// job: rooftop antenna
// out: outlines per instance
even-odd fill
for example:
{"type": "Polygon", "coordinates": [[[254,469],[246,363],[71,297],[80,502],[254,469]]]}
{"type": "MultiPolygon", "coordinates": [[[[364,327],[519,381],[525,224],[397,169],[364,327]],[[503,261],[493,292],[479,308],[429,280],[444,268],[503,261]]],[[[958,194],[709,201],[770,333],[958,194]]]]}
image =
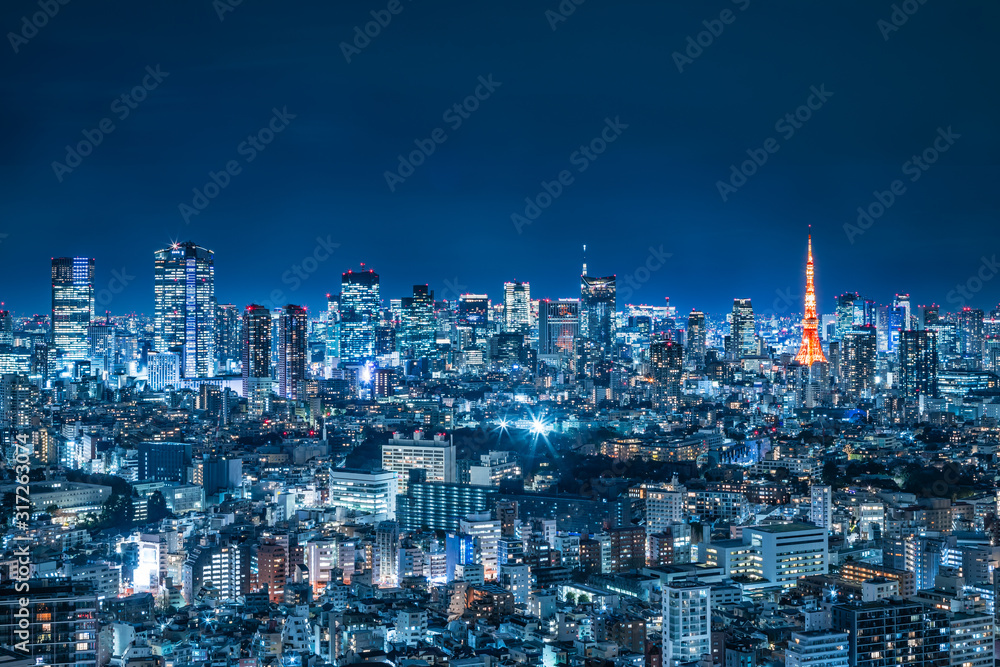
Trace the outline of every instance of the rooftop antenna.
{"type": "Polygon", "coordinates": [[[582,276],[587,276],[586,250],[586,244],[584,244],[583,247],[583,257],[582,276]]]}

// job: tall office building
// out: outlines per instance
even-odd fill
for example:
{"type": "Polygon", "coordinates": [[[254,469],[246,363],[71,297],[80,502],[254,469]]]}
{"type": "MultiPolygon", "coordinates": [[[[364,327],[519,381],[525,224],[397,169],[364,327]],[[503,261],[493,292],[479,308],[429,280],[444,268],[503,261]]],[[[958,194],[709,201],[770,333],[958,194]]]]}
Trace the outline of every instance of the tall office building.
{"type": "Polygon", "coordinates": [[[8,653],[0,660],[0,664],[21,665],[50,665],[54,667],[96,667],[98,663],[98,599],[91,586],[83,582],[64,579],[39,579],[27,581],[29,595],[19,582],[9,580],[0,586],[0,644],[6,647],[20,646],[27,650],[19,654],[8,653]],[[22,609],[31,613],[22,619],[18,615],[22,609]],[[30,601],[26,607],[20,602],[26,598],[30,601]]]}
{"type": "Polygon", "coordinates": [[[594,352],[602,356],[609,356],[614,346],[616,331],[615,321],[616,305],[616,276],[594,277],[586,275],[586,267],[584,267],[584,273],[581,277],[580,319],[580,335],[594,352]]]}
{"type": "Polygon", "coordinates": [[[539,333],[538,350],[539,355],[551,355],[563,353],[571,355],[575,354],[575,344],[580,332],[580,301],[576,299],[560,299],[556,301],[551,301],[546,299],[539,302],[538,319],[538,329],[539,333]]]}
{"type": "Polygon", "coordinates": [[[227,374],[233,371],[236,363],[241,361],[242,355],[242,339],[241,332],[242,318],[239,308],[232,304],[218,304],[216,310],[216,350],[217,368],[220,374],[227,374]]]}
{"type": "Polygon", "coordinates": [[[902,324],[902,329],[911,329],[915,328],[915,323],[913,319],[909,294],[900,294],[896,293],[893,303],[893,308],[897,309],[901,312],[902,324]]]}
{"type": "Polygon", "coordinates": [[[949,665],[948,634],[944,611],[926,608],[918,602],[882,599],[874,602],[841,604],[831,607],[833,630],[848,633],[850,644],[850,667],[881,667],[889,665],[906,665],[916,667],[933,667],[949,665]]]}
{"type": "Polygon", "coordinates": [[[527,335],[530,331],[532,325],[530,287],[529,282],[505,282],[504,287],[504,333],[519,333],[527,335]]]}
{"type": "Polygon", "coordinates": [[[268,397],[271,390],[271,313],[267,308],[254,304],[247,307],[243,319],[242,371],[244,396],[247,400],[252,414],[259,415],[266,411],[268,397]]]}
{"type": "Polygon", "coordinates": [[[14,341],[13,330],[13,320],[9,311],[5,310],[0,310],[0,347],[7,346],[12,346],[14,341]]]}
{"type": "Polygon", "coordinates": [[[436,341],[436,326],[434,316],[434,292],[426,285],[414,285],[412,297],[403,297],[401,305],[402,320],[398,339],[400,350],[404,355],[412,359],[430,358],[434,352],[436,341]]]}
{"type": "Polygon", "coordinates": [[[935,331],[925,330],[919,331],[907,330],[901,332],[899,353],[900,384],[905,399],[915,399],[920,395],[935,397],[937,393],[937,380],[938,360],[937,337],[935,331]]]}
{"type": "Polygon", "coordinates": [[[376,530],[375,561],[376,568],[374,579],[380,587],[388,587],[395,586],[398,581],[399,551],[399,537],[400,531],[398,522],[393,521],[384,521],[379,523],[376,530]]]}
{"type": "Polygon", "coordinates": [[[183,482],[186,476],[186,467],[192,463],[192,447],[191,443],[155,441],[145,441],[139,443],[137,447],[138,469],[138,481],[170,481],[183,482]]]}
{"type": "Polygon", "coordinates": [[[744,356],[750,356],[756,354],[755,319],[751,299],[742,299],[738,298],[734,300],[730,324],[729,347],[726,351],[730,358],[738,359],[744,356]]]}
{"type": "Polygon", "coordinates": [[[863,326],[851,331],[846,332],[843,339],[843,356],[841,365],[845,391],[854,396],[873,391],[876,366],[876,332],[873,326],[863,326]]]}
{"type": "Polygon", "coordinates": [[[87,328],[95,316],[94,268],[95,262],[93,258],[72,257],[52,258],[51,270],[52,286],[52,341],[54,346],[68,360],[82,360],[88,358],[87,328]]]}
{"type": "Polygon", "coordinates": [[[216,356],[216,307],[214,283],[214,252],[188,241],[154,252],[154,350],[158,352],[179,351],[181,355],[181,372],[184,377],[210,377],[214,375],[216,356]]]}
{"type": "Polygon", "coordinates": [[[827,485],[812,485],[810,488],[810,497],[811,501],[810,510],[810,519],[813,524],[821,528],[829,530],[832,525],[832,513],[833,509],[832,494],[832,487],[827,485]]]}
{"type": "Polygon", "coordinates": [[[178,388],[180,377],[180,357],[175,353],[167,352],[163,353],[149,352],[147,358],[147,381],[152,391],[161,391],[169,387],[178,388]]]}
{"type": "Polygon", "coordinates": [[[398,474],[398,494],[406,493],[410,469],[421,469],[426,471],[424,479],[428,482],[456,482],[456,449],[452,439],[444,434],[437,434],[431,440],[423,439],[423,431],[414,431],[412,438],[396,433],[382,448],[382,469],[398,474]]]}
{"type": "Polygon", "coordinates": [[[378,519],[391,521],[396,519],[396,503],[399,480],[398,473],[384,470],[359,470],[343,468],[333,468],[329,475],[329,504],[334,507],[343,507],[349,510],[371,515],[378,519]]]}
{"type": "Polygon", "coordinates": [[[973,309],[965,306],[958,314],[960,354],[965,357],[975,362],[977,366],[982,363],[985,336],[984,335],[984,311],[980,309],[973,309]]]}
{"type": "Polygon", "coordinates": [[[704,658],[711,660],[711,585],[683,581],[664,585],[662,593],[663,621],[664,666],[674,667],[682,663],[698,663],[704,658]]]}
{"type": "Polygon", "coordinates": [[[339,300],[340,338],[340,358],[345,364],[360,364],[373,358],[375,351],[375,328],[379,321],[379,311],[381,301],[379,275],[370,270],[357,272],[349,271],[342,275],[341,294],[339,300]]]}
{"type": "Polygon", "coordinates": [[[784,588],[795,586],[798,579],[808,576],[827,574],[829,565],[828,552],[828,530],[803,523],[793,523],[762,526],[745,527],[742,539],[759,553],[759,575],[774,585],[784,588]]]}
{"type": "Polygon", "coordinates": [[[882,353],[891,354],[896,353],[899,345],[900,333],[904,328],[905,308],[893,306],[878,306],[876,313],[877,350],[882,353]]]}
{"type": "Polygon", "coordinates": [[[939,313],[940,307],[936,304],[932,304],[924,307],[923,312],[924,326],[935,325],[939,323],[939,313]]]}
{"type": "Polygon", "coordinates": [[[279,395],[287,399],[300,401],[305,399],[306,360],[307,354],[308,320],[306,308],[295,305],[287,305],[281,312],[279,323],[278,371],[279,395]]]}
{"type": "Polygon", "coordinates": [[[841,339],[858,324],[856,316],[857,305],[861,302],[860,295],[856,292],[839,295],[836,299],[836,307],[835,311],[836,325],[836,338],[841,339]]]}
{"type": "Polygon", "coordinates": [[[488,296],[484,294],[462,294],[459,300],[456,325],[466,328],[472,332],[472,342],[480,341],[487,337],[489,329],[489,320],[490,304],[488,296]]]}
{"type": "Polygon", "coordinates": [[[683,369],[684,347],[678,343],[668,340],[658,340],[651,343],[650,348],[650,369],[654,384],[656,396],[656,404],[663,406],[675,411],[679,406],[683,369]]]}
{"type": "Polygon", "coordinates": [[[696,370],[704,366],[706,347],[706,322],[705,313],[694,310],[689,315],[687,328],[686,351],[686,363],[690,369],[696,370]]]}

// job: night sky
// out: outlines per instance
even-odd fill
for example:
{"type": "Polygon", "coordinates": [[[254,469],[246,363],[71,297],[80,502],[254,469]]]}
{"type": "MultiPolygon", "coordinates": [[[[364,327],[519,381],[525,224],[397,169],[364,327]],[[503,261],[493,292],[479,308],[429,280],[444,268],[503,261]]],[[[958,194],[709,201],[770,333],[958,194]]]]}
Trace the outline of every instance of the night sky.
{"type": "Polygon", "coordinates": [[[429,283],[439,298],[470,290],[501,299],[504,280],[529,280],[533,297],[577,297],[583,243],[591,273],[637,279],[630,302],[727,311],[734,297],[752,297],[757,310],[801,311],[807,226],[812,223],[820,310],[831,313],[834,294],[854,289],[887,303],[895,292],[911,292],[914,304],[936,301],[951,310],[959,304],[954,286],[988,275],[968,303],[989,310],[1000,300],[1000,268],[981,271],[982,259],[1000,255],[997,204],[999,4],[991,0],[911,0],[896,5],[879,1],[739,0],[645,2],[586,0],[580,4],[554,0],[486,2],[439,0],[270,2],[213,0],[105,1],[67,0],[41,29],[24,28],[22,17],[40,13],[38,0],[6,0],[0,13],[3,32],[0,178],[0,298],[19,315],[49,310],[49,257],[68,255],[97,257],[97,290],[115,287],[100,304],[115,313],[152,311],[153,251],[175,240],[191,240],[215,250],[219,302],[284,301],[322,308],[325,293],[339,290],[340,273],[363,262],[382,275],[383,298],[405,296],[413,283],[429,283]],[[230,163],[238,173],[187,223],[179,209],[230,163]],[[844,230],[897,179],[905,190],[868,229],[844,230]],[[402,182],[384,175],[436,132],[444,141],[402,182]],[[94,135],[104,118],[115,127],[69,172],[66,148],[94,135]],[[718,190],[736,165],[766,153],[767,161],[734,192],[718,190]],[[511,222],[544,188],[563,191],[530,225],[511,222]],[[940,129],[953,137],[927,171],[904,163],[933,145],[940,129]],[[338,246],[302,280],[291,271],[319,248],[318,237],[338,246]],[[275,110],[295,116],[273,122],[283,130],[259,151],[244,142],[272,122],[275,110]],[[359,49],[354,28],[374,21],[371,12],[389,23],[359,49]],[[603,134],[615,138],[594,160],[575,152],[603,134]],[[462,117],[451,108],[479,90],[478,108],[462,117]],[[810,102],[809,119],[792,128],[783,117],[810,102]]]}

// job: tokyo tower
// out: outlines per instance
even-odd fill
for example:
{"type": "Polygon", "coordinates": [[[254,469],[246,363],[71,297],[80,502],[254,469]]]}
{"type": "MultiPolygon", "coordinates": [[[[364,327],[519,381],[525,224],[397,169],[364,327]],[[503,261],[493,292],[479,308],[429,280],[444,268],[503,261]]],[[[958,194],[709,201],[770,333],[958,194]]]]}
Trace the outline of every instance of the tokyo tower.
{"type": "Polygon", "coordinates": [[[803,320],[803,335],[800,349],[796,357],[796,361],[805,366],[810,366],[814,363],[827,361],[823,353],[818,333],[818,319],[816,307],[816,300],[814,282],[814,267],[810,232],[808,244],[808,257],[806,273],[805,312],[803,320]]]}

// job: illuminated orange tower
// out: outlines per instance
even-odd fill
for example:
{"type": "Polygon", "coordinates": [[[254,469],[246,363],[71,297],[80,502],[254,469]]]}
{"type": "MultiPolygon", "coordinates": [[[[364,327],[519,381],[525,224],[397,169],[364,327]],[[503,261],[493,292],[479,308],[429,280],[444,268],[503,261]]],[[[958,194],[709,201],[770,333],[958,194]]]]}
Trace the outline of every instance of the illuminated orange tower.
{"type": "Polygon", "coordinates": [[[816,300],[814,282],[814,266],[811,243],[811,232],[808,243],[808,257],[806,275],[805,312],[803,320],[803,335],[800,349],[796,357],[796,361],[805,366],[810,366],[814,363],[827,361],[822,349],[818,333],[818,319],[816,307],[816,300]]]}

